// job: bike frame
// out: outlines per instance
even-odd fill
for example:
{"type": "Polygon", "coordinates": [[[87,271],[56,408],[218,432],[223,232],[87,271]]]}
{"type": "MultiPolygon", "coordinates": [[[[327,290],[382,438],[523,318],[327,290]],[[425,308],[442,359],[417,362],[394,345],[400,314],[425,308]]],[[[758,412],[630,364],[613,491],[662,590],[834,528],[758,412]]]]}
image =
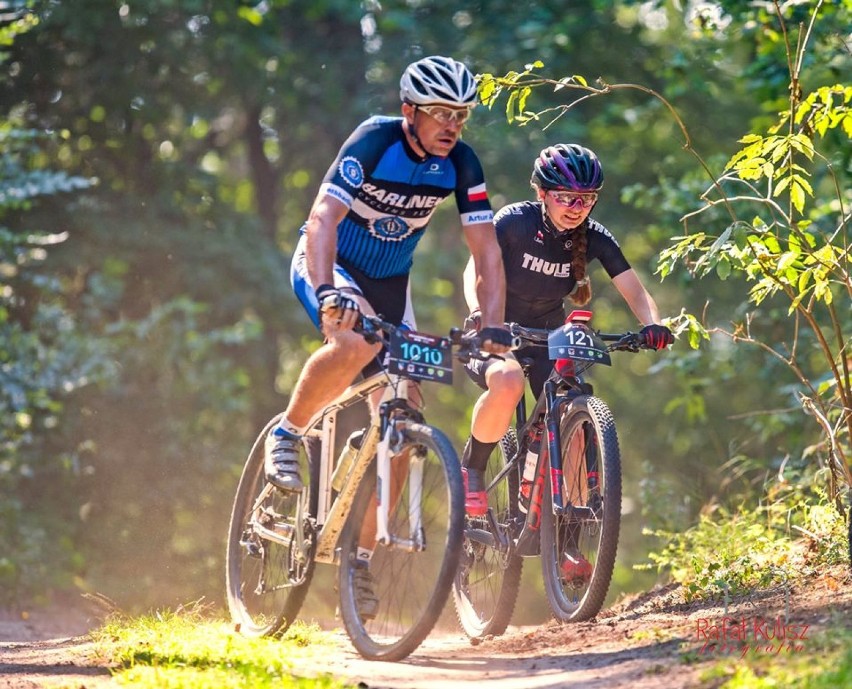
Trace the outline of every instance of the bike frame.
{"type": "MultiPolygon", "coordinates": [[[[561,451],[560,419],[563,411],[579,396],[593,393],[591,386],[585,383],[580,375],[563,378],[552,373],[547,379],[531,414],[527,417],[526,402],[523,396],[518,403],[515,414],[518,446],[516,455],[495,477],[489,486],[489,490],[505,477],[508,471],[517,471],[533,438],[535,425],[542,423],[543,438],[530,497],[530,504],[515,545],[517,554],[523,556],[534,556],[539,554],[539,535],[542,515],[545,480],[550,480],[551,497],[550,508],[555,516],[569,516],[584,520],[593,517],[593,511],[588,507],[565,504],[563,488],[563,461],[561,451]],[[560,395],[559,388],[568,386],[560,395]]],[[[621,336],[598,333],[603,341],[617,341],[621,336]]],[[[591,459],[587,450],[586,458],[587,472],[594,474],[590,465],[591,459]]],[[[519,496],[510,496],[511,500],[519,500],[519,496]]],[[[508,547],[507,541],[503,546],[508,547]]]]}
{"type": "MultiPolygon", "coordinates": [[[[516,427],[519,440],[518,452],[510,466],[517,467],[533,439],[534,426],[539,423],[543,423],[543,437],[527,513],[517,541],[517,551],[519,555],[538,555],[538,539],[541,523],[545,482],[549,477],[551,492],[551,508],[556,516],[566,513],[562,487],[563,472],[561,450],[561,437],[559,425],[560,411],[564,405],[568,405],[577,394],[557,395],[558,383],[551,375],[547,380],[531,415],[527,419],[525,399],[521,398],[516,410],[516,427]]],[[[519,495],[510,499],[519,499],[519,495]]]]}
{"type": "MultiPolygon", "coordinates": [[[[378,488],[376,541],[411,550],[422,550],[425,546],[422,537],[421,512],[419,502],[422,492],[423,460],[414,455],[409,460],[409,491],[410,539],[402,539],[389,534],[388,524],[391,501],[391,453],[399,434],[399,424],[405,420],[391,418],[392,409],[408,405],[409,380],[397,375],[381,372],[350,386],[335,400],[310,420],[306,436],[320,438],[318,501],[316,518],[317,534],[314,559],[320,563],[337,564],[337,545],[359,487],[374,454],[378,456],[376,481],[378,488]],[[371,422],[343,486],[334,500],[332,494],[333,460],[337,456],[335,432],[339,412],[359,402],[368,402],[371,394],[381,389],[385,391],[378,409],[371,412],[371,422]]],[[[255,528],[265,537],[285,545],[292,542],[300,545],[301,558],[307,559],[309,547],[303,519],[296,519],[294,528],[280,534],[255,523],[255,528]]],[[[306,487],[299,496],[297,512],[304,515],[308,509],[309,492],[306,487]]],[[[255,505],[256,511],[274,488],[269,484],[258,496],[255,505]]]]}
{"type": "MultiPolygon", "coordinates": [[[[318,530],[315,561],[334,564],[337,559],[337,544],[344,527],[357,491],[373,457],[377,454],[377,521],[376,540],[381,543],[392,543],[405,548],[422,549],[422,543],[417,543],[415,537],[409,542],[390,535],[388,527],[389,513],[391,502],[391,454],[398,431],[398,421],[389,417],[392,409],[408,402],[409,380],[383,371],[349,387],[334,401],[310,421],[308,435],[320,437],[319,496],[316,519],[318,530]],[[333,501],[331,482],[337,452],[335,435],[338,412],[360,402],[368,401],[373,392],[384,389],[381,403],[375,411],[371,410],[371,421],[346,480],[337,497],[333,501]]],[[[419,535],[421,531],[419,502],[422,486],[422,463],[412,457],[409,468],[411,535],[419,535]]],[[[302,500],[308,496],[303,492],[302,500]]]]}

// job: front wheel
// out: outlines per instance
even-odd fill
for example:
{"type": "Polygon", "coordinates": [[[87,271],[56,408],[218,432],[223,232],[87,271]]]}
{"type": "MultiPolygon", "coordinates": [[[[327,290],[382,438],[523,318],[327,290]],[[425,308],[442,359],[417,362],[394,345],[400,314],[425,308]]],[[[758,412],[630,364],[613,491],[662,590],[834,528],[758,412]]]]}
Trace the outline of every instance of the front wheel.
{"type": "Polygon", "coordinates": [[[306,488],[299,494],[282,492],[268,484],[264,477],[264,441],[269,430],[277,421],[277,416],[268,424],[255,441],[244,467],[232,508],[227,549],[226,590],[231,617],[240,632],[252,637],[282,634],[295,619],[305,598],[314,570],[315,532],[310,514],[315,513],[317,492],[318,445],[313,438],[304,438],[300,463],[306,488]]]}
{"type": "Polygon", "coordinates": [[[395,449],[391,462],[392,485],[388,521],[391,543],[377,543],[375,537],[376,495],[376,459],[359,487],[341,540],[339,576],[340,606],[344,626],[356,650],[368,660],[400,661],[415,650],[431,631],[446,603],[461,550],[464,513],[464,498],[458,457],[448,439],[437,429],[418,423],[407,423],[402,433],[402,443],[395,449]]]}
{"type": "Polygon", "coordinates": [[[565,622],[589,620],[600,611],[610,584],[614,567],[619,535],[622,489],[620,452],[612,413],[603,401],[595,397],[583,396],[573,400],[560,419],[560,435],[563,475],[562,483],[565,515],[554,515],[551,507],[550,482],[546,480],[545,506],[542,512],[541,536],[543,576],[548,600],[555,619],[565,622]]]}
{"type": "Polygon", "coordinates": [[[517,439],[514,429],[510,428],[490,457],[485,477],[488,488],[488,503],[494,522],[486,517],[466,517],[464,544],[458,570],[453,585],[453,599],[458,619],[466,634],[473,639],[504,633],[511,619],[519,591],[523,559],[515,553],[512,541],[516,521],[521,516],[517,505],[519,494],[519,468],[517,462],[512,463],[517,453],[517,439]]]}

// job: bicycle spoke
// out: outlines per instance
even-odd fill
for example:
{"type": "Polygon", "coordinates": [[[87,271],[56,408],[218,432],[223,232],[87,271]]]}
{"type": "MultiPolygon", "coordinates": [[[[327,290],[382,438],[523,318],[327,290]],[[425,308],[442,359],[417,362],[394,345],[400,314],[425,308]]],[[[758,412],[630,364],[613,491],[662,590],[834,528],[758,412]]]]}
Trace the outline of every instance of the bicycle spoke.
{"type": "Polygon", "coordinates": [[[511,501],[517,501],[519,481],[517,467],[504,471],[505,465],[512,460],[517,450],[517,442],[512,429],[489,459],[486,475],[489,507],[493,515],[493,521],[486,518],[467,518],[466,533],[459,570],[454,581],[453,598],[458,619],[465,632],[473,638],[502,634],[510,622],[519,589],[523,560],[507,549],[512,537],[513,520],[518,508],[511,501]],[[484,534],[490,535],[491,546],[481,541],[484,534]]]}
{"type": "Polygon", "coordinates": [[[299,494],[286,493],[270,488],[263,477],[262,441],[255,445],[240,482],[232,513],[228,548],[227,585],[228,602],[233,619],[243,633],[250,636],[270,635],[282,632],[294,620],[304,598],[313,572],[313,533],[305,503],[308,489],[299,494]]]}
{"type": "Polygon", "coordinates": [[[369,540],[363,526],[371,510],[376,510],[373,486],[364,485],[353,507],[350,523],[341,541],[341,567],[340,574],[341,610],[344,623],[356,649],[365,657],[373,659],[398,660],[412,652],[429,632],[443,609],[457,564],[461,541],[463,502],[458,462],[449,443],[435,440],[436,429],[413,424],[409,440],[393,459],[394,485],[389,521],[389,533],[401,541],[411,541],[412,527],[417,528],[416,514],[420,511],[419,527],[423,529],[425,547],[419,550],[394,544],[376,543],[369,563],[373,592],[378,601],[375,617],[367,620],[359,611],[358,591],[354,581],[359,540],[369,540]],[[413,511],[410,502],[412,486],[406,464],[397,460],[407,452],[416,452],[423,457],[421,493],[413,511]]]}

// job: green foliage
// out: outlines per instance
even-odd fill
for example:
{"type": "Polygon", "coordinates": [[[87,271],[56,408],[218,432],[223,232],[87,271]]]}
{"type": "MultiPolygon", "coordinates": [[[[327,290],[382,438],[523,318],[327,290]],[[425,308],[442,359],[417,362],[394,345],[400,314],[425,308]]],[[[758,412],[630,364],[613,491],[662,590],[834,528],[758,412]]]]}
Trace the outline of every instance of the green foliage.
{"type": "Polygon", "coordinates": [[[791,481],[784,479],[768,485],[761,504],[750,508],[746,503],[734,510],[717,505],[701,514],[697,524],[678,534],[660,530],[647,532],[663,543],[662,550],[648,554],[658,571],[664,571],[682,585],[686,600],[712,598],[743,593],[775,583],[787,582],[821,567],[845,563],[847,554],[845,517],[833,506],[824,491],[811,488],[816,483],[811,472],[806,471],[791,481]]]}
{"type": "MultiPolygon", "coordinates": [[[[48,480],[56,490],[69,487],[78,468],[70,451],[46,456],[43,436],[54,431],[65,411],[65,401],[72,392],[105,380],[113,371],[105,347],[82,328],[65,305],[59,285],[45,275],[41,267],[50,249],[68,239],[64,233],[14,232],[0,225],[0,400],[0,533],[0,604],[37,595],[54,586],[67,586],[71,576],[81,570],[84,562],[74,539],[76,521],[69,518],[69,502],[38,485],[48,480]],[[53,509],[44,511],[44,505],[53,503],[53,509]]],[[[29,208],[40,199],[90,186],[85,179],[34,167],[47,135],[17,128],[10,122],[0,122],[0,220],[29,208]]]]}
{"type": "Polygon", "coordinates": [[[9,122],[0,122],[0,148],[3,152],[0,162],[0,211],[25,210],[31,207],[32,201],[37,198],[62,192],[69,192],[90,188],[92,182],[79,176],[70,175],[65,172],[33,168],[32,166],[41,156],[41,144],[50,139],[44,133],[33,130],[23,130],[9,122]]]}
{"type": "MultiPolygon", "coordinates": [[[[852,118],[849,109],[852,87],[839,84],[823,86],[805,96],[797,89],[809,34],[804,33],[795,56],[787,43],[788,60],[798,66],[790,75],[791,101],[765,135],[753,133],[740,138],[742,148],[729,159],[726,169],[703,198],[705,205],[687,217],[694,218],[722,205],[733,221],[716,235],[711,228],[719,222],[712,213],[705,224],[708,229],[673,238],[671,245],[661,253],[658,271],[664,278],[680,266],[697,278],[713,275],[724,281],[735,275],[751,284],[743,309],[744,317],[733,322],[733,329],[705,327],[710,331],[723,333],[734,341],[750,343],[785,364],[802,387],[801,398],[806,411],[816,416],[825,434],[832,470],[832,491],[840,483],[852,484],[852,416],[848,412],[852,398],[849,357],[845,353],[852,342],[852,323],[848,309],[836,310],[834,300],[848,301],[852,295],[852,278],[849,274],[847,209],[852,201],[852,193],[837,174],[831,162],[849,159],[852,118]],[[796,316],[790,326],[757,309],[774,297],[788,305],[782,317],[796,316]],[[754,322],[766,320],[776,332],[775,336],[755,332],[754,322]],[[832,381],[830,385],[818,382],[827,377],[832,381]]],[[[812,12],[810,28],[817,23],[818,6],[812,12]]]]}
{"type": "MultiPolygon", "coordinates": [[[[505,93],[509,120],[525,124],[549,116],[547,127],[588,100],[628,90],[648,94],[680,129],[686,150],[693,154],[711,183],[701,195],[702,207],[681,217],[686,233],[672,238],[659,257],[657,271],[664,279],[683,269],[688,277],[680,283],[687,287],[693,279],[710,276],[731,284],[736,301],[725,313],[733,317],[733,328],[709,324],[708,306],[700,319],[688,308],[669,321],[694,349],[712,343],[714,333],[755,346],[765,358],[774,358],[799,385],[796,399],[819,423],[830,458],[832,500],[840,483],[852,484],[852,381],[848,349],[852,343],[852,323],[848,309],[835,306],[852,298],[849,258],[848,214],[852,193],[842,177],[852,153],[849,103],[852,87],[837,82],[836,66],[849,63],[848,54],[837,59],[831,44],[844,34],[844,9],[824,2],[754,8],[729,4],[693,10],[689,20],[699,27],[698,40],[719,40],[721,26],[734,22],[735,32],[752,33],[760,26],[755,75],[760,74],[764,112],[775,113],[754,121],[755,130],[739,139],[741,148],[730,157],[720,176],[698,154],[685,121],[662,90],[632,83],[615,83],[599,78],[593,88],[584,77],[547,78],[534,71],[543,63],[528,63],[523,72],[512,71],[500,78],[488,73],[481,78],[481,94],[490,107],[505,93]],[[573,92],[557,105],[527,112],[532,89],[559,91],[566,88],[573,92]],[[786,82],[777,81],[779,63],[787,66],[786,82]],[[816,86],[809,94],[802,91],[806,75],[816,86]],[[782,87],[790,99],[784,107],[782,87]]],[[[700,415],[690,393],[674,399],[666,411],[700,415]]],[[[659,3],[644,3],[635,17],[638,22],[657,11],[656,21],[667,21],[671,14],[659,3]]],[[[661,193],[685,208],[683,198],[661,193]]],[[[636,199],[638,185],[627,195],[636,199]]]]}
{"type": "Polygon", "coordinates": [[[333,642],[319,628],[297,623],[280,638],[249,639],[240,635],[222,621],[204,617],[198,610],[180,612],[164,611],[138,618],[112,620],[94,632],[93,637],[99,654],[117,668],[112,675],[123,686],[188,688],[287,687],[295,689],[333,689],[345,686],[342,682],[321,676],[316,679],[295,678],[291,673],[293,659],[307,653],[316,654],[319,670],[321,654],[328,653],[333,642]]]}
{"type": "MultiPolygon", "coordinates": [[[[617,235],[636,269],[650,275],[653,255],[672,233],[673,222],[706,186],[673,149],[682,136],[662,101],[635,87],[593,99],[588,86],[625,83],[643,84],[678,106],[694,147],[728,160],[727,142],[740,136],[753,117],[763,133],[777,123],[787,83],[782,56],[763,36],[778,36],[777,19],[749,3],[721,2],[728,15],[689,17],[660,1],[664,23],[649,2],[586,2],[566,13],[559,3],[490,2],[485,22],[480,1],[354,3],[347,0],[290,0],[225,4],[152,0],[117,5],[90,0],[70,2],[6,2],[15,18],[0,29],[0,100],[26,119],[26,129],[57,134],[17,160],[16,207],[9,207],[3,223],[16,238],[46,234],[54,244],[24,247],[21,252],[47,251],[9,316],[28,329],[42,299],[35,283],[51,286],[54,312],[87,336],[87,350],[64,330],[46,328],[67,354],[97,351],[98,377],[73,378],[59,408],[33,416],[27,434],[33,452],[15,458],[31,475],[18,478],[5,505],[50,523],[74,533],[57,541],[77,558],[66,558],[50,571],[85,575],[80,586],[103,590],[127,604],[169,604],[172,596],[220,595],[224,524],[241,462],[259,426],[282,407],[307,354],[319,341],[287,285],[287,262],[320,180],[338,147],[356,123],[370,114],[399,112],[397,81],[403,65],[425,53],[453,54],[478,72],[499,74],[518,64],[530,66],[514,76],[521,90],[547,67],[562,75],[546,88],[509,95],[513,120],[541,126],[510,127],[500,109],[478,108],[464,134],[483,162],[494,207],[529,196],[529,167],[537,150],[554,140],[585,141],[604,159],[608,183],[596,213],[617,235]],[[85,195],[27,196],[31,182],[73,191],[78,181],[98,179],[85,195]],[[559,106],[565,95],[578,96],[570,113],[559,106]]],[[[723,312],[739,316],[736,272],[707,290],[695,289],[686,271],[674,271],[653,292],[695,350],[682,357],[637,357],[613,376],[594,381],[620,411],[619,428],[629,437],[628,492],[636,496],[642,458],[655,458],[647,478],[668,482],[672,499],[655,503],[687,519],[718,486],[714,470],[732,451],[763,450],[773,467],[810,442],[787,418],[748,417],[749,428],[765,447],[750,447],[728,427],[726,417],[761,404],[789,407],[791,392],[779,363],[732,353],[702,320],[691,317],[711,295],[723,312]],[[658,404],[647,404],[650,375],[660,395],[658,404]]],[[[415,260],[413,285],[419,325],[436,333],[458,324],[465,312],[458,286],[466,255],[450,203],[437,212],[415,260]]],[[[471,400],[480,392],[458,371],[455,389],[430,390],[429,418],[460,442],[467,433],[471,400]]],[[[594,276],[596,325],[623,327],[626,310],[606,280],[594,276]]],[[[789,304],[778,305],[780,291],[759,304],[781,322],[789,304]]],[[[830,23],[818,22],[811,34],[819,46],[831,45],[830,23]]],[[[40,536],[15,541],[3,557],[19,558],[40,536]]],[[[825,183],[802,158],[803,177],[819,195],[825,183]]],[[[843,61],[835,55],[833,67],[820,58],[806,65],[822,76],[843,61]]],[[[843,128],[819,121],[827,140],[836,141],[843,128]]],[[[791,21],[802,21],[804,6],[790,7],[791,21]]],[[[837,73],[813,84],[836,84],[844,77],[837,73]]],[[[823,18],[838,15],[834,7],[823,4],[823,18]]],[[[723,217],[718,205],[703,217],[723,217]]]]}

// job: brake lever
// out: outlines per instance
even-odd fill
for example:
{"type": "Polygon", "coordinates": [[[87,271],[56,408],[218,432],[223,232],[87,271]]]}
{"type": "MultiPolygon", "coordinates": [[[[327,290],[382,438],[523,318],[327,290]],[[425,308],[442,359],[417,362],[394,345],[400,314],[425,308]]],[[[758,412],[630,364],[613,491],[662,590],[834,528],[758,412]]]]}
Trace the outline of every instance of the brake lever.
{"type": "Polygon", "coordinates": [[[617,345],[634,353],[648,347],[641,334],[628,332],[618,341],[617,345]]]}

